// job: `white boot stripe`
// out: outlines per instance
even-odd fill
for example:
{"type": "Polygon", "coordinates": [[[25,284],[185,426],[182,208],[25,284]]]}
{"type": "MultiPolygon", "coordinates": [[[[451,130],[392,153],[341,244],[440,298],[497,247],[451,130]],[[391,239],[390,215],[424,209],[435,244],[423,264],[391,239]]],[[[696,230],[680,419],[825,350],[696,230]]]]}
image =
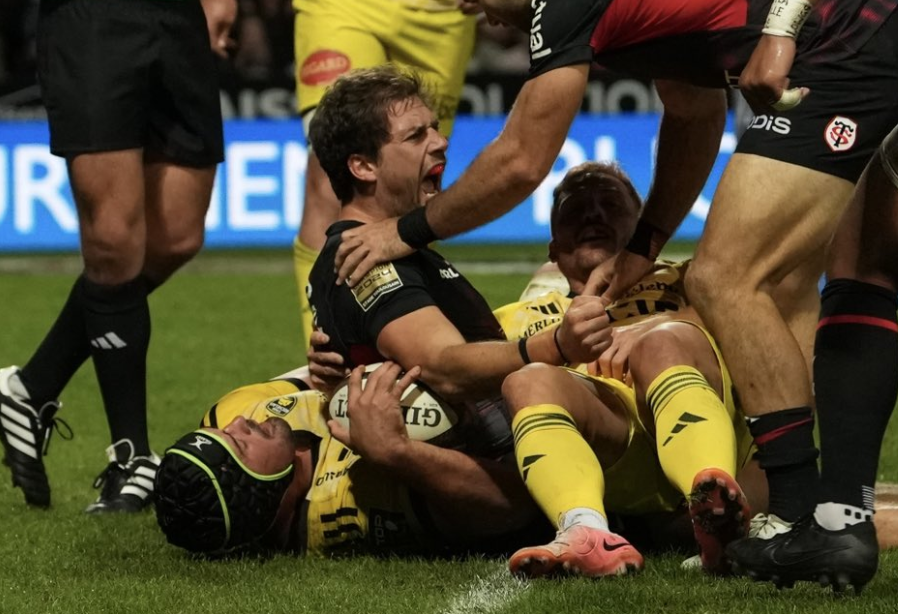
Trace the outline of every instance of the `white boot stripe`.
{"type": "Polygon", "coordinates": [[[29,444],[21,441],[18,439],[8,437],[7,442],[10,446],[22,453],[36,460],[38,458],[35,446],[29,444]]]}
{"type": "Polygon", "coordinates": [[[26,428],[30,428],[30,421],[27,415],[26,415],[21,411],[15,408],[5,404],[0,404],[0,414],[14,420],[26,428]]]}
{"type": "Polygon", "coordinates": [[[0,424],[5,431],[9,434],[19,438],[33,445],[37,443],[33,432],[29,428],[24,428],[18,424],[11,421],[5,415],[0,418],[0,424]]]}
{"type": "Polygon", "coordinates": [[[126,484],[121,490],[121,494],[127,494],[139,497],[139,498],[144,499],[149,495],[151,491],[148,491],[138,486],[131,484],[126,484]]]}
{"type": "Polygon", "coordinates": [[[137,467],[133,474],[147,477],[151,480],[155,478],[156,472],[156,468],[144,467],[137,467]]]}
{"type": "Polygon", "coordinates": [[[154,480],[135,475],[128,483],[130,485],[137,485],[147,490],[148,491],[152,491],[154,486],[154,480]]]}

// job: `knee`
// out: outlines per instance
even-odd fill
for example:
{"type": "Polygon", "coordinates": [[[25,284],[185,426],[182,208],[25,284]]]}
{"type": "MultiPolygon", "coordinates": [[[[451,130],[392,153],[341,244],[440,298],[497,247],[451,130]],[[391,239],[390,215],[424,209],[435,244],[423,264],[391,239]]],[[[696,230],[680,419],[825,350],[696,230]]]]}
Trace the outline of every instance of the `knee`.
{"type": "Polygon", "coordinates": [[[204,231],[200,231],[185,234],[175,240],[156,241],[147,245],[144,272],[158,283],[164,281],[185,264],[195,257],[204,244],[204,231]]]}
{"type": "Polygon", "coordinates": [[[689,265],[684,281],[686,292],[689,302],[701,312],[709,305],[719,303],[737,289],[734,284],[735,278],[732,272],[727,270],[723,264],[715,259],[696,259],[689,265]]]}
{"type": "Polygon", "coordinates": [[[666,369],[676,366],[691,366],[698,369],[708,377],[707,371],[717,367],[716,355],[702,332],[696,327],[684,322],[672,322],[658,326],[644,335],[634,344],[630,359],[630,373],[635,386],[644,391],[666,369]]]}
{"type": "Polygon", "coordinates": [[[504,378],[502,386],[502,393],[511,414],[513,415],[523,408],[546,400],[546,393],[552,389],[551,381],[553,373],[557,368],[539,363],[528,365],[504,378]]]}

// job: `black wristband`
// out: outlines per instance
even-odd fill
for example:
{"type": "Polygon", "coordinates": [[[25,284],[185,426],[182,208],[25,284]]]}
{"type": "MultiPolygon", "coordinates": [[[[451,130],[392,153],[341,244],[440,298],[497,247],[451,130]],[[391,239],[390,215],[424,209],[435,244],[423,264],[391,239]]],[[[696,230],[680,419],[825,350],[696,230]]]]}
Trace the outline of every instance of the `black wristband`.
{"type": "Polygon", "coordinates": [[[425,247],[430,243],[438,239],[438,238],[428,223],[426,218],[425,207],[422,206],[400,217],[397,224],[397,228],[400,239],[414,249],[419,249],[425,247]]]}
{"type": "Polygon", "coordinates": [[[558,334],[560,330],[560,326],[557,326],[553,334],[553,339],[557,350],[565,366],[569,365],[570,362],[565,355],[562,349],[558,339],[558,334]]]}
{"type": "Polygon", "coordinates": [[[637,223],[634,233],[626,247],[628,251],[652,260],[657,258],[670,236],[666,233],[660,230],[650,223],[641,219],[637,223]]]}
{"type": "Polygon", "coordinates": [[[528,337],[522,337],[518,343],[518,349],[521,357],[525,365],[530,364],[532,361],[529,356],[526,345],[528,337]]]}

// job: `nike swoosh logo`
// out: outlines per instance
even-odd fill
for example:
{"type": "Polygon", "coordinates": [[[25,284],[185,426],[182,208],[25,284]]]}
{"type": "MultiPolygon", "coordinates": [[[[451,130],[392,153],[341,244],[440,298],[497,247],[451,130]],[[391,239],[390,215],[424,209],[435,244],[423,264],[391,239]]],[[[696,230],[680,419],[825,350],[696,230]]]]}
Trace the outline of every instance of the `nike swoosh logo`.
{"type": "Polygon", "coordinates": [[[622,542],[615,544],[608,544],[607,540],[603,540],[603,545],[606,551],[613,551],[627,546],[629,544],[626,542],[622,542]]]}

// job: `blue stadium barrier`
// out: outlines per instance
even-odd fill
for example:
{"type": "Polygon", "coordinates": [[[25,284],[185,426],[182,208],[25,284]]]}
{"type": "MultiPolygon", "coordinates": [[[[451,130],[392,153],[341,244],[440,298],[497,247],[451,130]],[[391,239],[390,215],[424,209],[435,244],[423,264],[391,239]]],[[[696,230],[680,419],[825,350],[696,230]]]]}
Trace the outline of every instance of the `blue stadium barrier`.
{"type": "MultiPolygon", "coordinates": [[[[225,123],[226,160],[220,167],[207,220],[207,247],[284,247],[291,244],[301,217],[307,152],[299,120],[234,121],[225,123]]],[[[63,160],[49,154],[47,125],[43,122],[0,123],[0,252],[75,250],[78,246],[77,218],[63,160]]],[[[568,168],[588,159],[617,160],[643,195],[648,191],[652,171],[658,115],[591,116],[578,117],[551,173],[531,197],[496,222],[453,239],[457,242],[546,242],[552,190],[568,168]]],[[[452,137],[444,186],[449,185],[503,126],[504,118],[458,117],[452,137]]],[[[710,181],[675,237],[681,239],[695,239],[700,235],[713,191],[737,140],[728,126],[710,181]]]]}

